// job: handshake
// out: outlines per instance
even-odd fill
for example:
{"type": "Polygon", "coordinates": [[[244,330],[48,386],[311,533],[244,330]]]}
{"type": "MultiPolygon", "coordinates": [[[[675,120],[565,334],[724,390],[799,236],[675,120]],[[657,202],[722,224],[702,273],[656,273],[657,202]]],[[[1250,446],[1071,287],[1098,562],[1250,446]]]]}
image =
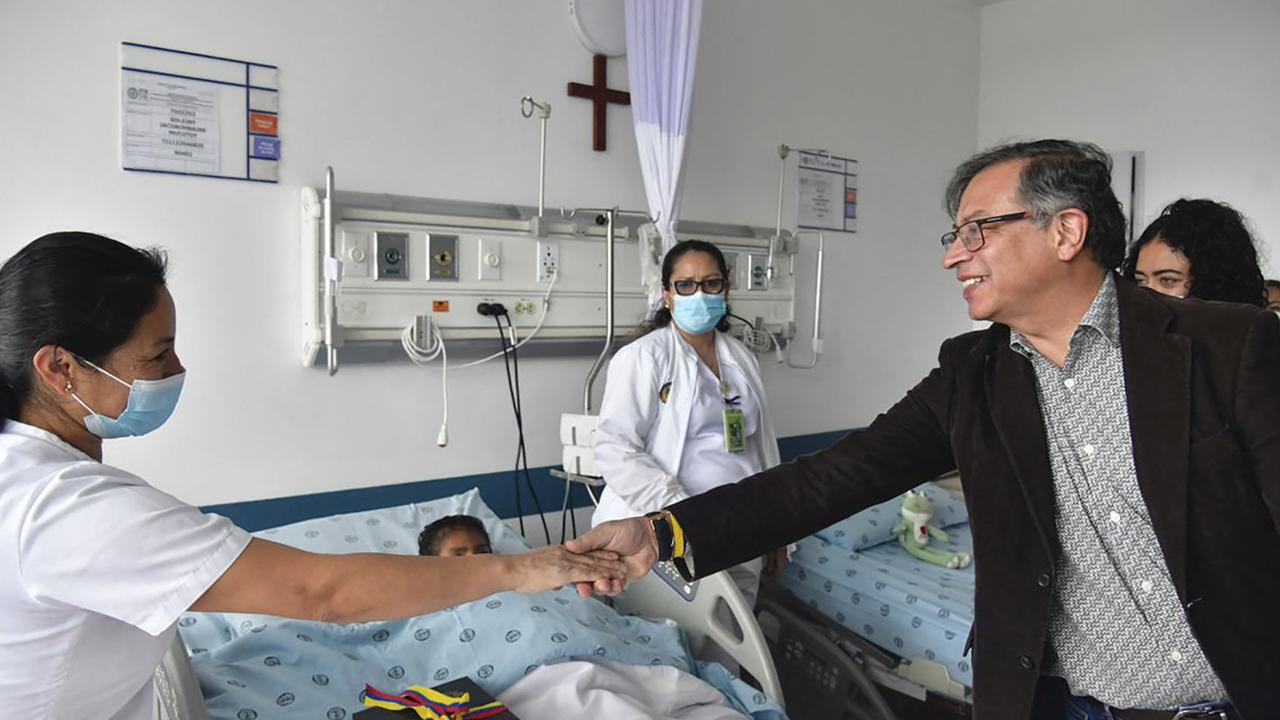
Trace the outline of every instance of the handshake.
{"type": "Polygon", "coordinates": [[[658,545],[651,523],[642,517],[603,523],[564,545],[544,548],[512,557],[516,561],[514,590],[526,593],[542,592],[573,583],[584,599],[594,593],[611,596],[621,594],[627,583],[644,576],[658,559],[658,545]]]}

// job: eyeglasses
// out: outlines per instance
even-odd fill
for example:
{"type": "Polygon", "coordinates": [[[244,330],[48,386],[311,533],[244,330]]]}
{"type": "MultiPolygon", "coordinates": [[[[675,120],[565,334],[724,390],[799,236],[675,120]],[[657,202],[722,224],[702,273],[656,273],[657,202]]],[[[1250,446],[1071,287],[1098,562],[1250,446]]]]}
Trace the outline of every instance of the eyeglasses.
{"type": "Polygon", "coordinates": [[[683,296],[693,295],[700,288],[705,294],[714,295],[720,294],[725,289],[725,280],[722,278],[710,278],[699,281],[688,279],[677,280],[670,284],[677,294],[683,296]]]}
{"type": "Polygon", "coordinates": [[[942,235],[940,241],[944,249],[949,249],[958,238],[969,252],[975,252],[984,246],[985,238],[983,227],[994,223],[1015,221],[1032,217],[1032,213],[1030,210],[971,220],[942,235]]]}

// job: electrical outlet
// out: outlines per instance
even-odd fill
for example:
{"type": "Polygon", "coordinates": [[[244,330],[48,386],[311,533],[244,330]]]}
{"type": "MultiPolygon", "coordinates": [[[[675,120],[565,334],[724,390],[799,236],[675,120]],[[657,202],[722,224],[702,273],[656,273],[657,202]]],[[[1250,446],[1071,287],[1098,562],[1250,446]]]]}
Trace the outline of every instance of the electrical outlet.
{"type": "Polygon", "coordinates": [[[557,242],[539,241],[537,245],[537,283],[550,282],[558,274],[559,247],[557,242]]]}
{"type": "Polygon", "coordinates": [[[502,244],[500,239],[490,238],[478,238],[478,280],[502,280],[502,244]]]}

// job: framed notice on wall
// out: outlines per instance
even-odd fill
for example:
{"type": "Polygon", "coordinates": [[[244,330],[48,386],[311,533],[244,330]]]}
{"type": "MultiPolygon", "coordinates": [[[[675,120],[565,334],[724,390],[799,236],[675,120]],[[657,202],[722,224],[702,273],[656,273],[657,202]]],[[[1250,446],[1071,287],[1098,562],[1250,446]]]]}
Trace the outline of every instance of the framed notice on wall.
{"type": "Polygon", "coordinates": [[[280,158],[278,70],[275,66],[125,41],[121,46],[121,160],[126,170],[277,183],[280,158]]]}
{"type": "Polygon", "coordinates": [[[797,178],[798,183],[797,224],[799,228],[825,231],[856,232],[857,218],[857,161],[820,152],[799,151],[797,178]]]}

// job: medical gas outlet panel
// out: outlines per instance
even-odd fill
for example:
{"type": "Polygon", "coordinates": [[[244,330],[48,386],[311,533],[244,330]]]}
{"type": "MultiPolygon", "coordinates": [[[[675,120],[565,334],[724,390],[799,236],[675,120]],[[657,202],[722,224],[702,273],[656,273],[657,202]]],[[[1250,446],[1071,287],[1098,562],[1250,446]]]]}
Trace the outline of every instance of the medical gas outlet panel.
{"type": "MultiPolygon", "coordinates": [[[[336,234],[338,255],[342,267],[337,306],[337,321],[349,334],[404,326],[425,313],[451,338],[490,338],[496,333],[494,318],[478,313],[480,303],[502,303],[516,328],[533,327],[541,314],[544,296],[548,306],[539,337],[589,337],[602,333],[604,307],[603,240],[595,237],[534,238],[520,232],[489,230],[480,232],[457,228],[416,227],[356,221],[339,223],[336,234]]],[[[620,329],[631,325],[643,314],[645,294],[637,281],[616,289],[616,316],[620,329]]],[[[639,260],[635,242],[619,241],[615,247],[615,277],[639,277],[639,260]]]]}
{"type": "MultiPolygon", "coordinates": [[[[607,228],[598,213],[586,211],[539,219],[535,210],[515,206],[347,192],[333,192],[326,210],[325,189],[302,189],[302,323],[304,364],[315,364],[323,348],[368,341],[400,341],[405,327],[421,326],[428,317],[445,341],[494,339],[498,329],[494,316],[480,313],[481,303],[500,303],[522,338],[536,330],[538,339],[603,339],[606,325],[607,228]]],[[[785,270],[788,259],[779,246],[774,267],[784,269],[770,277],[765,266],[770,243],[755,230],[717,236],[707,233],[689,234],[722,246],[731,265],[733,285],[730,301],[734,313],[754,322],[761,320],[783,340],[794,333],[794,281],[785,270]]],[[[646,317],[648,289],[661,257],[653,242],[641,242],[641,234],[657,238],[642,219],[614,222],[613,260],[615,337],[624,338],[646,317]]]]}

